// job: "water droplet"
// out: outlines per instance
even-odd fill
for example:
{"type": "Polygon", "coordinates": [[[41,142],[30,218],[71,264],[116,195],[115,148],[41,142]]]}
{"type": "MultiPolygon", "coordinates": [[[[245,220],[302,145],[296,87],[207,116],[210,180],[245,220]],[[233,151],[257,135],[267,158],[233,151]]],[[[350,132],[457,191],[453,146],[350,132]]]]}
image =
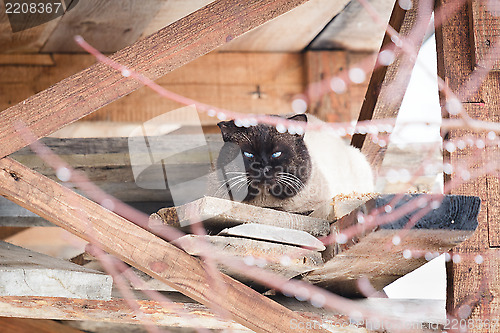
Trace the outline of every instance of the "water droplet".
{"type": "Polygon", "coordinates": [[[472,309],[470,305],[465,304],[461,306],[460,306],[457,311],[457,316],[462,319],[468,318],[470,316],[472,309]]]}
{"type": "Polygon", "coordinates": [[[283,266],[287,266],[291,265],[292,261],[290,257],[286,255],[283,255],[280,259],[280,264],[283,266]]]}
{"type": "Polygon", "coordinates": [[[110,199],[109,198],[105,198],[105,199],[101,201],[100,205],[106,209],[110,211],[114,211],[115,207],[115,206],[114,202],[110,199]]]}
{"type": "Polygon", "coordinates": [[[486,148],[485,147],[485,142],[483,140],[479,139],[476,142],[476,147],[480,149],[486,148]]]}
{"type": "Polygon", "coordinates": [[[386,49],[388,50],[383,50],[383,51],[379,53],[378,61],[379,63],[380,64],[384,66],[388,66],[392,64],[394,62],[395,58],[395,53],[391,50],[386,49]]]}
{"type": "Polygon", "coordinates": [[[288,131],[289,134],[293,135],[297,133],[296,131],[296,127],[292,125],[293,126],[289,126],[288,131]]]}
{"type": "Polygon", "coordinates": [[[339,244],[343,244],[347,243],[347,239],[348,240],[346,235],[341,233],[336,236],[336,242],[339,244]]]}
{"type": "Polygon", "coordinates": [[[412,254],[411,250],[407,249],[406,248],[403,252],[403,256],[405,259],[409,259],[412,258],[412,254]]]}
{"type": "Polygon", "coordinates": [[[308,289],[304,287],[299,287],[298,289],[297,287],[295,294],[295,298],[299,301],[306,301],[309,297],[310,294],[308,289]]]}
{"type": "Polygon", "coordinates": [[[255,263],[255,258],[252,256],[245,256],[243,260],[244,263],[248,266],[253,266],[255,263]]]}
{"type": "Polygon", "coordinates": [[[264,258],[256,258],[255,263],[256,266],[260,268],[265,268],[267,265],[267,260],[264,258]]]}
{"type": "Polygon", "coordinates": [[[297,114],[305,113],[307,110],[307,103],[304,99],[298,98],[297,98],[292,101],[292,107],[293,111],[297,114]]]}
{"type": "Polygon", "coordinates": [[[447,163],[446,163],[444,164],[443,165],[443,172],[446,174],[452,174],[453,172],[453,166],[451,164],[447,163]]]}
{"type": "Polygon", "coordinates": [[[434,257],[432,253],[428,252],[425,254],[425,259],[428,261],[432,261],[430,260],[434,259],[434,257]]]}
{"type": "Polygon", "coordinates": [[[330,80],[330,86],[331,90],[338,94],[341,94],[345,92],[347,87],[345,81],[340,78],[336,77],[335,77],[330,80]]]}
{"type": "Polygon", "coordinates": [[[280,133],[284,133],[288,130],[287,129],[283,124],[280,123],[276,125],[276,130],[280,133]]]}
{"type": "Polygon", "coordinates": [[[456,115],[462,112],[462,107],[463,109],[462,103],[456,98],[451,98],[446,101],[445,108],[450,115],[456,115]]]}
{"type": "Polygon", "coordinates": [[[471,176],[470,172],[466,170],[462,170],[461,174],[460,175],[462,179],[466,181],[469,180],[470,180],[471,176]]]}
{"type": "Polygon", "coordinates": [[[127,77],[128,77],[132,74],[131,73],[128,69],[123,69],[121,72],[122,76],[127,77]]]}
{"type": "Polygon", "coordinates": [[[354,83],[359,84],[365,81],[366,77],[365,71],[363,69],[359,68],[352,68],[351,70],[350,68],[348,75],[349,75],[349,79],[354,83]]]}
{"type": "Polygon", "coordinates": [[[411,174],[409,170],[403,168],[399,170],[399,176],[400,182],[406,183],[410,181],[411,179],[411,174]]]}
{"type": "Polygon", "coordinates": [[[297,126],[295,130],[296,132],[296,134],[301,135],[305,134],[304,133],[304,128],[301,126],[297,126]]]}
{"type": "Polygon", "coordinates": [[[378,145],[381,147],[385,147],[387,143],[386,141],[381,139],[380,141],[379,139],[378,145]]]}
{"type": "Polygon", "coordinates": [[[226,115],[223,113],[221,112],[217,114],[217,118],[222,121],[226,120],[226,115]]]}
{"type": "Polygon", "coordinates": [[[58,169],[57,167],[56,174],[57,178],[64,182],[68,182],[71,178],[71,172],[68,168],[64,167],[59,167],[58,169]]]}
{"type": "Polygon", "coordinates": [[[359,212],[358,212],[357,216],[357,220],[359,224],[364,224],[365,222],[365,218],[363,213],[359,212]]]}
{"type": "Polygon", "coordinates": [[[437,209],[441,206],[441,202],[439,200],[435,200],[431,202],[431,208],[433,209],[437,209]]]}
{"type": "Polygon", "coordinates": [[[258,120],[255,118],[249,118],[248,121],[249,125],[252,126],[257,126],[258,124],[258,120]]]}
{"type": "Polygon", "coordinates": [[[395,245],[399,245],[401,242],[401,238],[399,236],[395,235],[392,239],[392,243],[395,245]]]}
{"type": "Polygon", "coordinates": [[[397,36],[393,36],[392,35],[391,40],[395,45],[395,46],[399,48],[402,47],[403,43],[401,39],[397,36]]]}
{"type": "Polygon", "coordinates": [[[454,143],[452,142],[446,142],[445,147],[446,150],[451,153],[455,151],[456,149],[456,147],[454,143]]]}
{"type": "Polygon", "coordinates": [[[450,253],[445,253],[445,260],[446,262],[450,262],[451,261],[451,257],[450,253]]]}
{"type": "Polygon", "coordinates": [[[411,0],[399,0],[398,3],[400,7],[404,10],[410,10],[413,6],[413,5],[411,0]]]}
{"type": "Polygon", "coordinates": [[[390,205],[386,205],[384,208],[384,209],[386,213],[390,213],[392,211],[392,207],[390,205]]]}
{"type": "Polygon", "coordinates": [[[482,264],[484,262],[484,258],[480,255],[476,255],[474,259],[477,264],[482,264]]]}
{"type": "Polygon", "coordinates": [[[217,113],[216,112],[215,110],[211,109],[210,108],[207,112],[207,115],[210,117],[215,117],[217,113]]]}
{"type": "Polygon", "coordinates": [[[465,141],[461,140],[458,140],[456,144],[457,148],[459,149],[463,149],[467,146],[466,145],[465,141]]]}
{"type": "Polygon", "coordinates": [[[488,131],[487,138],[492,141],[496,139],[496,133],[492,131],[490,131],[489,133],[488,131]]]}
{"type": "Polygon", "coordinates": [[[310,302],[314,307],[318,308],[322,308],[326,303],[326,298],[323,294],[317,293],[316,293],[311,296],[310,302]]]}
{"type": "Polygon", "coordinates": [[[455,253],[452,257],[453,264],[454,263],[460,263],[461,261],[461,259],[460,255],[456,254],[455,253]]]}
{"type": "Polygon", "coordinates": [[[243,125],[243,121],[239,119],[235,119],[234,122],[235,126],[240,127],[244,126],[243,125]]]}
{"type": "Polygon", "coordinates": [[[427,199],[423,198],[422,198],[418,200],[417,203],[417,204],[419,208],[423,208],[427,206],[428,202],[427,199]]]}

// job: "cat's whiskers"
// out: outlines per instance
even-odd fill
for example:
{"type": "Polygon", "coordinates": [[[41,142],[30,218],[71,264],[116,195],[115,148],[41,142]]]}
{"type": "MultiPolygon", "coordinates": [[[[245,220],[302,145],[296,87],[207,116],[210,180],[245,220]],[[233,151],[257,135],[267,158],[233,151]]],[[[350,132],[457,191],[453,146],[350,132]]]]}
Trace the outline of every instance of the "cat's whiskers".
{"type": "Polygon", "coordinates": [[[296,175],[286,172],[278,172],[277,175],[277,182],[290,187],[297,193],[306,186],[304,184],[296,175]]]}
{"type": "Polygon", "coordinates": [[[245,184],[248,180],[247,173],[245,172],[233,172],[229,171],[224,173],[229,174],[235,174],[237,175],[230,178],[224,180],[217,190],[216,190],[214,195],[217,196],[220,192],[222,190],[225,188],[230,191],[237,185],[241,183],[245,184]]]}

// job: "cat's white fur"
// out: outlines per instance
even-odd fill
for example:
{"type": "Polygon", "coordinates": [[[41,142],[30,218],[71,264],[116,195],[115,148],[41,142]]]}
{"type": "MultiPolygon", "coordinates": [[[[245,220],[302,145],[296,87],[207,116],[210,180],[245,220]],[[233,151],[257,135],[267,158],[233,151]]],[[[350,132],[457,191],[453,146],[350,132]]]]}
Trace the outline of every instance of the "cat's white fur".
{"type": "MultiPolygon", "coordinates": [[[[312,129],[308,126],[305,132],[304,141],[310,155],[312,168],[310,176],[303,189],[295,196],[283,199],[273,197],[270,193],[262,191],[259,195],[247,203],[258,206],[278,208],[285,211],[296,212],[314,211],[313,216],[325,218],[329,215],[332,208],[331,202],[333,197],[339,194],[349,194],[353,192],[362,193],[373,192],[374,188],[372,170],[365,156],[357,149],[347,144],[337,135],[331,131],[312,129]]],[[[307,115],[309,125],[319,124],[323,122],[313,116],[307,115]]]]}

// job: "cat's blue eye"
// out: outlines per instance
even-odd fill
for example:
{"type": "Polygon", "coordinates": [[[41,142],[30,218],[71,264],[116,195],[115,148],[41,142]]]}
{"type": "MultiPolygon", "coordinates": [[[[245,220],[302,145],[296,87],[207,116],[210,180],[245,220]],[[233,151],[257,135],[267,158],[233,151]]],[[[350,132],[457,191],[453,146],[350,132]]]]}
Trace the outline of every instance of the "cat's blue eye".
{"type": "Polygon", "coordinates": [[[271,158],[276,158],[280,157],[282,153],[281,151],[278,151],[276,152],[271,155],[273,157],[271,158]]]}
{"type": "Polygon", "coordinates": [[[247,152],[243,152],[244,156],[248,158],[252,158],[255,156],[251,153],[247,152]]]}

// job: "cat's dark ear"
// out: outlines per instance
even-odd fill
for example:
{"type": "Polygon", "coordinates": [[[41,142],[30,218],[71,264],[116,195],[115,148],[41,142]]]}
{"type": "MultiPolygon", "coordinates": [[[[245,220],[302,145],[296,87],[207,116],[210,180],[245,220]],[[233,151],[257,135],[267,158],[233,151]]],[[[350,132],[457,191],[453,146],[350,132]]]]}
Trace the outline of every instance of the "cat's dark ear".
{"type": "Polygon", "coordinates": [[[239,128],[235,125],[234,120],[230,120],[228,121],[222,121],[217,124],[217,125],[220,129],[223,137],[224,142],[226,142],[231,141],[231,137],[238,129],[239,128]]]}
{"type": "Polygon", "coordinates": [[[292,116],[287,119],[289,120],[298,121],[302,121],[307,123],[307,115],[305,114],[298,114],[293,116],[292,116]]]}

